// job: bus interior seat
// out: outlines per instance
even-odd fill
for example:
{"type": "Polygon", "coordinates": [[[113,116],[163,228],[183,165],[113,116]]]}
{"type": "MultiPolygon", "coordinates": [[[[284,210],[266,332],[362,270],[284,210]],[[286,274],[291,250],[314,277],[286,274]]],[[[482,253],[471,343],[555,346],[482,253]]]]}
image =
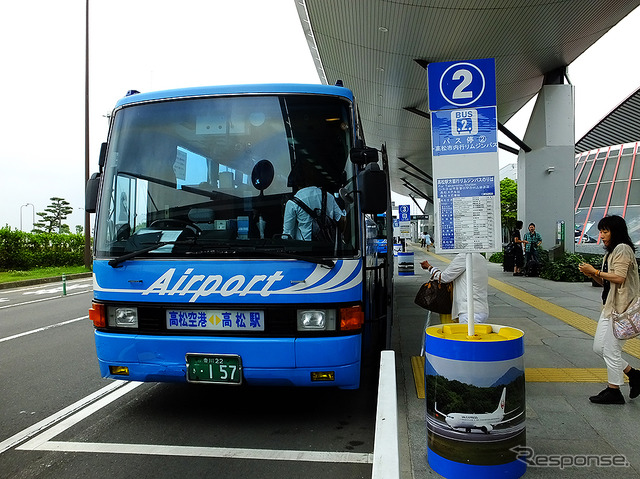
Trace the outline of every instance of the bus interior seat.
{"type": "Polygon", "coordinates": [[[206,208],[193,208],[189,210],[188,215],[189,220],[191,221],[202,230],[215,230],[214,217],[214,213],[212,209],[206,208]]]}

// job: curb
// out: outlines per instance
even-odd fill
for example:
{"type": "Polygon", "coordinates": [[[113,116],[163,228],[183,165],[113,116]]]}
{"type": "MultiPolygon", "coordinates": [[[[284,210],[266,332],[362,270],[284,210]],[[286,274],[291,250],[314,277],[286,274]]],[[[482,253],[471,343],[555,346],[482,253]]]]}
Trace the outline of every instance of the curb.
{"type": "Polygon", "coordinates": [[[372,479],[400,479],[400,457],[398,433],[398,414],[395,351],[389,350],[383,350],[381,352],[375,432],[372,473],[372,479]]]}
{"type": "MultiPolygon", "coordinates": [[[[8,282],[4,283],[0,283],[0,290],[36,285],[41,284],[60,282],[62,281],[62,275],[59,276],[19,281],[8,282]]],[[[93,273],[88,272],[86,273],[81,273],[65,275],[66,279],[68,280],[86,278],[92,277],[93,273]]]]}

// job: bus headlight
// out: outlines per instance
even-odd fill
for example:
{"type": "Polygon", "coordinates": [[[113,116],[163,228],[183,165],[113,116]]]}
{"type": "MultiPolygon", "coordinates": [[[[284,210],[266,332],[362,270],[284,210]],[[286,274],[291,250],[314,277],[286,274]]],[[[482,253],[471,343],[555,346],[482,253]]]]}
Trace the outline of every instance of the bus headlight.
{"type": "Polygon", "coordinates": [[[133,307],[117,307],[115,308],[109,308],[108,325],[112,327],[129,328],[138,328],[138,321],[137,308],[133,307]]]}
{"type": "Polygon", "coordinates": [[[297,310],[297,327],[298,331],[324,331],[335,330],[336,318],[336,310],[297,310]]]}

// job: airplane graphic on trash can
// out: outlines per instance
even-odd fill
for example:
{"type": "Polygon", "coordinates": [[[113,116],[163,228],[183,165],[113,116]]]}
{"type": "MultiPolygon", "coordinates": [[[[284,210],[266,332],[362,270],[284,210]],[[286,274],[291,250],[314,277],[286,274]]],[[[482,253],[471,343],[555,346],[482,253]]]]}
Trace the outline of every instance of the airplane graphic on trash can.
{"type": "Polygon", "coordinates": [[[458,430],[463,430],[469,433],[474,429],[478,429],[488,435],[497,425],[508,422],[513,421],[514,417],[504,421],[506,401],[506,386],[502,392],[501,398],[495,411],[488,413],[481,414],[452,412],[448,414],[443,413],[437,409],[437,402],[435,405],[435,411],[444,417],[447,424],[451,429],[458,430]]]}

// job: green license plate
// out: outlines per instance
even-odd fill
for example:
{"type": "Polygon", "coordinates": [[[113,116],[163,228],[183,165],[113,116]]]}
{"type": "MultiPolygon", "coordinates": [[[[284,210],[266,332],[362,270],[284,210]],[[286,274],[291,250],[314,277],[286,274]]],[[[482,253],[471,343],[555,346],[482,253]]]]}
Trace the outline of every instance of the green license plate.
{"type": "Polygon", "coordinates": [[[236,355],[195,354],[186,354],[187,377],[187,381],[191,382],[206,383],[241,384],[242,380],[242,362],[240,356],[236,355]]]}

